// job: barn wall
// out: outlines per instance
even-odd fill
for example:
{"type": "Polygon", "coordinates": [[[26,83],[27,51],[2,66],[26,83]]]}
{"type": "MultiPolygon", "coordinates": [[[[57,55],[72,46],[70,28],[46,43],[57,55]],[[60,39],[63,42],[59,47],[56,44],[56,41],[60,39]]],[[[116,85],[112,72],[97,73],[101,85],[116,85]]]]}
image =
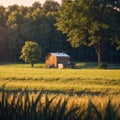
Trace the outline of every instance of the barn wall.
{"type": "Polygon", "coordinates": [[[56,68],[56,57],[52,55],[50,55],[46,60],[46,66],[50,65],[54,65],[56,68]]]}
{"type": "Polygon", "coordinates": [[[69,62],[70,62],[70,57],[57,57],[51,54],[51,56],[50,54],[46,60],[45,65],[46,63],[46,67],[50,65],[53,65],[54,67],[58,67],[58,63],[69,62]]]}
{"type": "Polygon", "coordinates": [[[68,62],[70,62],[70,58],[68,57],[58,57],[57,59],[57,63],[68,62]]]}

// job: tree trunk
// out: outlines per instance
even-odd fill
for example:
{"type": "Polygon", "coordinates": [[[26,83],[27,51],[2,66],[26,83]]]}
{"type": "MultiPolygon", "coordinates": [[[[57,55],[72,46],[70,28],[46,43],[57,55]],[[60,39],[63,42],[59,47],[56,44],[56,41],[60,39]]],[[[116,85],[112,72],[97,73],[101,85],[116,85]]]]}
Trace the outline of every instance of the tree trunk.
{"type": "Polygon", "coordinates": [[[31,61],[31,66],[34,67],[33,61],[32,63],[31,61]]]}
{"type": "Polygon", "coordinates": [[[96,51],[98,60],[98,66],[101,62],[101,48],[100,44],[95,44],[94,47],[96,51]]]}
{"type": "Polygon", "coordinates": [[[101,62],[101,53],[98,52],[97,54],[98,60],[98,66],[101,62]]]}

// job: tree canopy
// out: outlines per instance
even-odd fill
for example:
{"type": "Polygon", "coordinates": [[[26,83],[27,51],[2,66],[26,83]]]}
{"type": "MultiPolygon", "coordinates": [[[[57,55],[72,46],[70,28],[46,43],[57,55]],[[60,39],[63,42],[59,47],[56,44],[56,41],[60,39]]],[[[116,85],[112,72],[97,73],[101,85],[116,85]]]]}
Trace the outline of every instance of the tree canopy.
{"type": "Polygon", "coordinates": [[[105,45],[110,42],[117,41],[116,43],[119,45],[120,37],[119,35],[120,31],[120,27],[118,22],[114,22],[117,20],[115,19],[120,19],[116,16],[113,15],[117,14],[120,15],[120,12],[113,6],[114,4],[110,1],[108,2],[100,0],[99,1],[93,0],[79,0],[71,1],[68,0],[64,1],[59,12],[59,16],[58,16],[56,25],[58,30],[60,30],[64,33],[67,34],[68,40],[71,44],[74,47],[78,47],[81,45],[94,46],[95,49],[98,57],[98,63],[100,63],[102,58],[101,55],[105,45]],[[113,25],[114,27],[117,26],[115,27],[113,32],[113,25]],[[114,41],[109,41],[112,39],[114,41]]]}
{"type": "Polygon", "coordinates": [[[25,62],[29,62],[33,68],[35,62],[41,61],[40,60],[42,56],[41,54],[42,52],[41,51],[41,47],[35,42],[30,41],[26,41],[24,46],[23,47],[21,51],[21,54],[20,59],[24,60],[25,62]]]}
{"type": "Polygon", "coordinates": [[[65,52],[71,56],[71,60],[78,61],[97,61],[97,55],[95,52],[94,48],[100,40],[100,45],[102,49],[101,52],[102,59],[106,62],[115,62],[119,63],[120,51],[118,51],[114,48],[120,49],[120,20],[120,5],[118,0],[63,0],[62,4],[58,4],[55,0],[48,0],[42,5],[38,2],[33,3],[31,6],[27,6],[11,5],[7,7],[0,6],[0,63],[7,62],[22,62],[19,58],[21,50],[27,40],[33,40],[40,45],[42,54],[42,61],[44,61],[45,56],[50,52],[65,52]],[[57,21],[57,28],[55,25],[57,21]],[[68,37],[68,41],[66,40],[68,37]],[[110,44],[113,43],[113,45],[110,44]]]}
{"type": "Polygon", "coordinates": [[[43,8],[44,12],[54,12],[59,10],[60,5],[56,2],[53,0],[48,0],[43,4],[43,8]]]}

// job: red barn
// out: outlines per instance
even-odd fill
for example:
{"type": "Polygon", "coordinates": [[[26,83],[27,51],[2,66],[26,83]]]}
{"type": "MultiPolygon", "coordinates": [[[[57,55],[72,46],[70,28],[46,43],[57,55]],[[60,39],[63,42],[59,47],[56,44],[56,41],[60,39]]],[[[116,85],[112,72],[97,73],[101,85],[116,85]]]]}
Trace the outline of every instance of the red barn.
{"type": "Polygon", "coordinates": [[[65,53],[61,52],[63,53],[57,53],[59,52],[55,53],[51,53],[46,56],[46,62],[45,60],[46,67],[52,66],[53,67],[58,67],[58,64],[62,64],[65,65],[66,64],[67,66],[67,63],[70,63],[70,56],[65,53]]]}

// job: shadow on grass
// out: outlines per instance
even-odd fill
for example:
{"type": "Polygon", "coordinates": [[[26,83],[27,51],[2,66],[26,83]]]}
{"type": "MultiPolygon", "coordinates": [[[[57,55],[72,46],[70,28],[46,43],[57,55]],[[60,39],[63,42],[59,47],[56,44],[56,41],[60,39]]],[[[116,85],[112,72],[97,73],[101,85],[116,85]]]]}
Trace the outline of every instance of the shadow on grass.
{"type": "MultiPolygon", "coordinates": [[[[85,62],[81,63],[83,62],[79,62],[77,63],[76,64],[76,69],[98,69],[98,64],[93,62],[89,62],[83,63],[85,62]]],[[[120,69],[120,64],[106,63],[108,65],[108,69],[120,69]]]]}
{"type": "Polygon", "coordinates": [[[87,62],[85,63],[76,63],[76,69],[90,69],[97,68],[97,63],[91,63],[87,62]]]}

